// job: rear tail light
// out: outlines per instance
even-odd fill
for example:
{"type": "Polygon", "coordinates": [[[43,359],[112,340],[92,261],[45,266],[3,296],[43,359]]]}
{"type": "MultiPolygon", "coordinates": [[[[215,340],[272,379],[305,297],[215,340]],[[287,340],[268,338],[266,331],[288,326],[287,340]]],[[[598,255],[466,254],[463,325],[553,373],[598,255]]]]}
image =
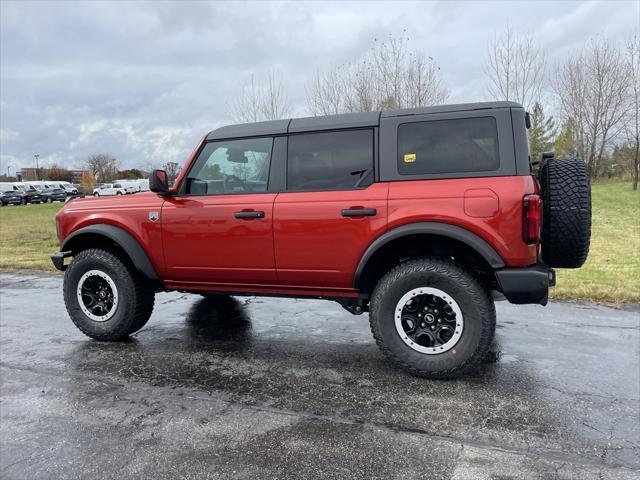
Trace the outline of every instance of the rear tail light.
{"type": "Polygon", "coordinates": [[[537,195],[526,195],[523,200],[523,239],[525,243],[530,244],[538,243],[540,240],[542,213],[542,203],[540,197],[537,195]]]}

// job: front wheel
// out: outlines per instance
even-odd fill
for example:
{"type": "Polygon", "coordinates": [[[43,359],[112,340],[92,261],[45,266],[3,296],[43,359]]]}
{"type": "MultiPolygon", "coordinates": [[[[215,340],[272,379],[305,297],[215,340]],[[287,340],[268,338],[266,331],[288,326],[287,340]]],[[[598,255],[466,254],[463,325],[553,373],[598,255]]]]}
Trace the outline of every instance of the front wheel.
{"type": "Polygon", "coordinates": [[[469,273],[451,262],[436,258],[422,258],[405,262],[389,272],[380,280],[373,293],[370,308],[370,324],[375,340],[387,358],[400,367],[417,376],[439,379],[455,378],[472,372],[479,366],[489,349],[495,333],[495,308],[488,291],[469,273]]]}
{"type": "Polygon", "coordinates": [[[76,326],[86,335],[97,340],[108,341],[120,340],[142,328],[148,320],[152,312],[154,303],[154,289],[148,283],[134,268],[127,265],[117,256],[108,251],[100,249],[88,249],[77,254],[65,272],[64,281],[64,300],[69,315],[76,326]]]}
{"type": "Polygon", "coordinates": [[[49,197],[46,199],[46,203],[50,203],[49,204],[53,203],[53,201],[51,197],[49,197]]]}

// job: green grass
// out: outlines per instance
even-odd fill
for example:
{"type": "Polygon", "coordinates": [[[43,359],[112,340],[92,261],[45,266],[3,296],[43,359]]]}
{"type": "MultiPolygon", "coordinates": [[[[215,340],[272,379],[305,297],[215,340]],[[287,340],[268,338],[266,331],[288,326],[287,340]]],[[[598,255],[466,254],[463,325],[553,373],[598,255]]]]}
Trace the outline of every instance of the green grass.
{"type": "Polygon", "coordinates": [[[625,302],[640,303],[640,191],[633,191],[629,182],[612,181],[593,183],[592,188],[592,232],[590,252],[586,263],[582,268],[573,270],[557,270],[557,285],[552,291],[553,298],[580,299],[609,303],[618,303],[625,302]]]}
{"type": "Polygon", "coordinates": [[[64,205],[60,203],[53,204],[38,204],[22,206],[6,206],[0,208],[0,268],[11,269],[32,269],[55,270],[48,255],[57,251],[58,247],[55,224],[55,214],[64,205]]]}
{"type": "MultiPolygon", "coordinates": [[[[579,270],[558,270],[558,284],[552,291],[553,298],[578,299],[617,304],[624,302],[640,303],[640,191],[632,192],[629,182],[600,182],[592,186],[593,206],[593,224],[590,254],[586,264],[579,270]]],[[[55,231],[55,213],[61,208],[61,204],[47,205],[31,205],[23,207],[0,207],[0,269],[31,269],[54,270],[48,255],[58,249],[55,231]]]]}

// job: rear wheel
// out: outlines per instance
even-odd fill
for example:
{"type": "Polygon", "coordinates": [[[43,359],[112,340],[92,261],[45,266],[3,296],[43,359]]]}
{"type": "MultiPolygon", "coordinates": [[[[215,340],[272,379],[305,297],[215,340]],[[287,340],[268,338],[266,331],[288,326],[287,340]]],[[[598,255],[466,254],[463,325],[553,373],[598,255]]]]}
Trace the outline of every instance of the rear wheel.
{"type": "Polygon", "coordinates": [[[95,197],[99,197],[101,195],[97,192],[96,192],[92,195],[95,197]]]}
{"type": "Polygon", "coordinates": [[[454,378],[471,372],[479,366],[490,347],[495,331],[495,307],[487,290],[467,272],[449,261],[435,258],[422,258],[406,262],[387,273],[380,281],[373,292],[370,308],[370,320],[372,332],[377,343],[384,353],[393,363],[415,375],[439,379],[454,378]]]}
{"type": "Polygon", "coordinates": [[[64,283],[64,299],[67,310],[74,324],[86,335],[97,340],[112,341],[122,339],[142,328],[146,323],[151,315],[154,303],[154,288],[134,269],[126,265],[119,257],[108,251],[100,249],[88,249],[77,254],[65,272],[64,283]]]}

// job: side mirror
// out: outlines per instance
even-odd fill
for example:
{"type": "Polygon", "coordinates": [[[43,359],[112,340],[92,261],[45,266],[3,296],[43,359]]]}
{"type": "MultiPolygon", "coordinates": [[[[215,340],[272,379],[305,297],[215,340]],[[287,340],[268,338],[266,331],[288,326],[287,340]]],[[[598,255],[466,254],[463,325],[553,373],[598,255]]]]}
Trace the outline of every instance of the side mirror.
{"type": "Polygon", "coordinates": [[[151,172],[149,179],[149,189],[153,192],[162,194],[166,194],[169,190],[167,173],[164,170],[156,169],[151,172]]]}

